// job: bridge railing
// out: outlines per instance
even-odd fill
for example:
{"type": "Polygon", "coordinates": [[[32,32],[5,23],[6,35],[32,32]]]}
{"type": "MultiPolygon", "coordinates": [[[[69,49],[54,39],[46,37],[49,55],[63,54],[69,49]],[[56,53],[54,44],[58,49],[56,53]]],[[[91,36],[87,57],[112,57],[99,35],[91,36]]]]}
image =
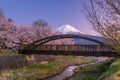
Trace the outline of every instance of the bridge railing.
{"type": "Polygon", "coordinates": [[[96,52],[112,52],[113,50],[111,48],[99,45],[42,45],[40,46],[39,46],[35,49],[33,50],[47,51],[83,51],[96,52]]]}
{"type": "Polygon", "coordinates": [[[100,56],[104,57],[102,56],[107,57],[116,57],[120,56],[120,55],[118,55],[115,51],[110,48],[111,46],[94,45],[42,45],[35,47],[31,48],[27,49],[29,48],[25,48],[24,50],[20,50],[19,53],[20,54],[32,54],[47,55],[68,55],[83,56],[98,56],[96,57],[100,56]]]}

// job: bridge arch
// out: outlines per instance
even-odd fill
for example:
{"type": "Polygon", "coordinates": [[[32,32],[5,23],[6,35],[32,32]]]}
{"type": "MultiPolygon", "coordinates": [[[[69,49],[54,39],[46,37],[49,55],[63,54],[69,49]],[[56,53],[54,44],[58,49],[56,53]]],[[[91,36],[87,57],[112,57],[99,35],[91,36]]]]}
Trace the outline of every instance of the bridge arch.
{"type": "Polygon", "coordinates": [[[107,46],[107,44],[101,41],[91,38],[85,36],[79,35],[68,34],[64,35],[56,35],[47,37],[36,41],[26,46],[25,49],[33,49],[40,45],[42,45],[48,42],[59,39],[68,38],[75,38],[88,40],[99,44],[105,46],[107,46]]]}

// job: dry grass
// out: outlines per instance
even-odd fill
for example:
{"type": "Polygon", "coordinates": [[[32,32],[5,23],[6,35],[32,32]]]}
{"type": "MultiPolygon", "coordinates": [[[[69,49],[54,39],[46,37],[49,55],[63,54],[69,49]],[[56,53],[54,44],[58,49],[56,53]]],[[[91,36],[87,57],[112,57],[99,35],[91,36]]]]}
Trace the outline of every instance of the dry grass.
{"type": "Polygon", "coordinates": [[[18,55],[18,52],[16,50],[6,49],[1,49],[0,52],[0,56],[9,56],[18,55]]]}
{"type": "Polygon", "coordinates": [[[63,56],[56,56],[58,60],[59,61],[54,62],[50,62],[47,64],[39,64],[30,66],[17,69],[13,69],[1,70],[0,73],[0,80],[33,80],[40,79],[54,75],[58,73],[59,73],[69,65],[82,64],[91,62],[95,61],[95,60],[87,58],[81,57],[70,56],[63,60],[63,56]]]}

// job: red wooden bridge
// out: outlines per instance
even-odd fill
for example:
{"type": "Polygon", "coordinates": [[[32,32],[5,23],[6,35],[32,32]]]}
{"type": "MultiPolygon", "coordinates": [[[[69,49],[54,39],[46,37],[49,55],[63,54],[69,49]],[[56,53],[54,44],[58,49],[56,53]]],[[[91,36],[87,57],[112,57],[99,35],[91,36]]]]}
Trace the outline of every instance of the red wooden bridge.
{"type": "Polygon", "coordinates": [[[20,51],[20,54],[37,54],[52,55],[72,55],[87,56],[104,56],[111,57],[115,57],[119,56],[109,45],[100,41],[90,38],[82,36],[74,35],[55,35],[57,36],[52,36],[44,38],[34,42],[33,43],[28,45],[20,51]],[[84,39],[98,43],[98,45],[43,45],[43,44],[53,40],[60,39],[62,38],[77,38],[84,39]]]}

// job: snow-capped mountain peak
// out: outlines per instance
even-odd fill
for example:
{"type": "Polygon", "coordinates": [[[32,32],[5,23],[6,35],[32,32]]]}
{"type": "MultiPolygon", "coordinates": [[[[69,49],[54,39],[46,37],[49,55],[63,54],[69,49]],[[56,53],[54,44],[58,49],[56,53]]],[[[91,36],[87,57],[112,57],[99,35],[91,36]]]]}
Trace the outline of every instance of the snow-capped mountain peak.
{"type": "Polygon", "coordinates": [[[64,25],[58,28],[57,31],[58,31],[64,34],[75,33],[77,33],[86,34],[84,33],[83,32],[78,30],[71,26],[72,25],[66,24],[68,25],[64,25]]]}

